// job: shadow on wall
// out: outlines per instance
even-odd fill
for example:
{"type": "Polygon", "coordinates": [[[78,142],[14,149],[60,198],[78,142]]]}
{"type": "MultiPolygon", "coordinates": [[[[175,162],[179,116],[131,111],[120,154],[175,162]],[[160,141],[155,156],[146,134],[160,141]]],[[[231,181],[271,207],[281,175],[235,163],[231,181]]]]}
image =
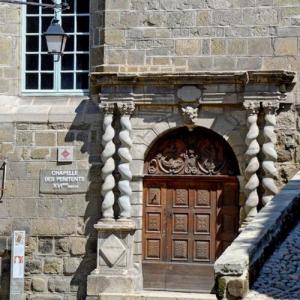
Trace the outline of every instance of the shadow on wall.
{"type": "MultiPolygon", "coordinates": [[[[96,267],[97,232],[93,227],[101,217],[101,204],[102,200],[101,195],[101,170],[102,166],[100,157],[101,151],[101,132],[102,122],[99,108],[97,103],[95,103],[91,100],[83,100],[77,108],[76,111],[76,116],[72,123],[64,142],[81,143],[80,154],[88,154],[89,169],[88,178],[90,182],[89,185],[88,190],[85,196],[86,208],[79,216],[83,218],[83,233],[87,239],[86,244],[86,250],[81,262],[73,275],[71,282],[71,289],[77,290],[77,299],[82,300],[86,299],[87,277],[96,267]]],[[[77,162],[78,164],[77,168],[80,169],[80,162],[77,162]]]]}

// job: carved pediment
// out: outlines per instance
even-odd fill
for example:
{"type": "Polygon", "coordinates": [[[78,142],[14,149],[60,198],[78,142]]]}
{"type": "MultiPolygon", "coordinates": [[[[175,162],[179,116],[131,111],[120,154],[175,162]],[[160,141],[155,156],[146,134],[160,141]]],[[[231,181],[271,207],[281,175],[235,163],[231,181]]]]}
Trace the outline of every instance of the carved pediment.
{"type": "Polygon", "coordinates": [[[170,133],[158,141],[157,141],[149,153],[145,163],[145,173],[149,175],[221,175],[235,175],[239,173],[237,163],[230,147],[222,138],[215,134],[210,135],[208,130],[196,129],[192,132],[190,132],[184,128],[183,128],[170,133]]]}

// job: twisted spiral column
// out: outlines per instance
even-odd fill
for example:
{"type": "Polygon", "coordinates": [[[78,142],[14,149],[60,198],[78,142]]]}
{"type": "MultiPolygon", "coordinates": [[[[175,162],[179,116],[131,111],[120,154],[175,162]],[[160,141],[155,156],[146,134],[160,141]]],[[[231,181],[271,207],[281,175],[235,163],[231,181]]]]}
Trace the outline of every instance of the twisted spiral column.
{"type": "Polygon", "coordinates": [[[259,179],[257,174],[260,164],[257,156],[260,151],[260,147],[258,143],[257,138],[259,134],[259,129],[257,124],[258,114],[260,107],[260,103],[252,101],[245,101],[244,106],[247,111],[247,118],[248,132],[246,136],[245,142],[247,146],[247,150],[245,154],[246,160],[247,165],[245,171],[245,176],[246,184],[245,182],[246,200],[244,208],[246,217],[244,222],[247,224],[256,216],[257,212],[257,206],[259,202],[259,197],[257,191],[259,184],[259,179]]]}
{"type": "Polygon", "coordinates": [[[115,199],[113,189],[115,186],[115,180],[113,174],[115,167],[115,163],[113,158],[116,148],[113,139],[115,135],[115,131],[112,126],[113,118],[114,105],[109,103],[104,103],[100,105],[104,113],[103,127],[104,133],[102,137],[102,141],[103,151],[101,156],[103,164],[102,173],[102,177],[103,181],[101,193],[103,197],[102,208],[102,219],[114,219],[114,214],[113,207],[115,199]]]}
{"type": "Polygon", "coordinates": [[[275,116],[276,111],[279,107],[279,103],[274,101],[274,102],[263,103],[263,106],[265,114],[265,118],[264,135],[265,141],[262,147],[262,150],[264,155],[264,159],[262,165],[264,172],[264,176],[262,182],[265,191],[263,196],[262,201],[263,205],[265,205],[272,199],[274,195],[278,193],[278,190],[274,179],[277,179],[278,173],[275,164],[277,160],[277,153],[275,147],[277,141],[277,137],[274,131],[276,124],[276,114],[275,116]]]}
{"type": "Polygon", "coordinates": [[[130,201],[132,193],[130,185],[132,178],[132,174],[130,169],[130,165],[132,158],[130,150],[133,144],[132,140],[130,136],[132,128],[130,117],[134,110],[134,102],[129,102],[127,103],[117,103],[121,115],[120,120],[121,130],[119,134],[119,137],[121,144],[120,148],[118,150],[118,154],[120,158],[120,162],[118,168],[120,175],[120,179],[118,183],[118,188],[120,192],[120,197],[118,198],[118,202],[120,210],[120,218],[122,219],[131,218],[131,205],[130,201]]]}

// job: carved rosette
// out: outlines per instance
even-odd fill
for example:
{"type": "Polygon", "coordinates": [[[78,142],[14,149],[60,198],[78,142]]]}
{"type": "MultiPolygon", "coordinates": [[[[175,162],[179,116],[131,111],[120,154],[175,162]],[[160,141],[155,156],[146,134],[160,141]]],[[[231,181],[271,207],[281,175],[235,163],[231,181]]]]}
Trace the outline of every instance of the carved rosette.
{"type": "Polygon", "coordinates": [[[100,107],[103,111],[104,115],[103,126],[104,133],[102,137],[102,144],[103,148],[102,157],[103,164],[102,173],[102,177],[103,181],[101,193],[103,197],[102,208],[102,215],[104,219],[113,219],[114,215],[113,208],[115,198],[114,196],[113,189],[115,186],[115,180],[113,174],[112,174],[115,168],[115,163],[113,158],[116,148],[113,139],[115,135],[115,131],[112,126],[113,119],[114,105],[109,103],[101,103],[100,107]]]}
{"type": "Polygon", "coordinates": [[[132,146],[132,140],[130,136],[132,128],[130,117],[133,112],[135,107],[133,102],[129,102],[127,103],[118,103],[117,105],[121,116],[120,118],[121,130],[119,134],[119,137],[121,144],[120,148],[118,150],[118,154],[120,158],[120,162],[118,166],[118,169],[121,177],[118,183],[118,188],[120,192],[120,196],[118,199],[120,210],[120,218],[131,218],[131,205],[130,200],[132,193],[131,189],[130,184],[132,178],[132,174],[130,168],[130,163],[132,160],[132,158],[130,150],[132,146]]]}
{"type": "Polygon", "coordinates": [[[260,103],[252,101],[245,101],[244,106],[247,111],[247,118],[248,132],[246,136],[245,142],[247,146],[246,157],[247,163],[245,171],[245,179],[246,181],[245,186],[246,196],[246,200],[244,208],[246,217],[244,222],[247,224],[257,215],[257,206],[259,202],[259,197],[257,191],[259,184],[259,179],[257,174],[260,164],[257,156],[260,151],[260,147],[258,143],[257,138],[259,134],[259,129],[257,123],[258,115],[260,107],[260,103]]]}
{"type": "Polygon", "coordinates": [[[275,164],[277,160],[277,153],[275,147],[277,140],[276,134],[274,131],[276,124],[276,111],[279,107],[279,103],[276,101],[270,102],[263,103],[264,113],[265,111],[265,118],[264,135],[265,141],[262,147],[262,150],[264,155],[264,159],[262,165],[264,172],[264,176],[262,182],[264,189],[264,194],[262,198],[263,205],[265,205],[272,199],[274,195],[278,193],[278,190],[274,179],[277,179],[278,173],[275,164]]]}

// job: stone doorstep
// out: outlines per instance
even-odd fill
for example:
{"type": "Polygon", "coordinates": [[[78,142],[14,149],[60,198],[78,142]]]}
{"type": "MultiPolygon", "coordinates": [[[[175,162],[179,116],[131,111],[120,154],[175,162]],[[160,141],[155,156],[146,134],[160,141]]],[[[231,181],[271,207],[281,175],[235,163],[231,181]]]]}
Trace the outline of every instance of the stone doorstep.
{"type": "Polygon", "coordinates": [[[217,300],[217,299],[216,295],[212,294],[187,293],[176,292],[158,291],[140,291],[142,292],[130,293],[126,294],[122,293],[102,293],[100,294],[98,299],[101,300],[195,300],[193,299],[202,300],[217,300]]]}

